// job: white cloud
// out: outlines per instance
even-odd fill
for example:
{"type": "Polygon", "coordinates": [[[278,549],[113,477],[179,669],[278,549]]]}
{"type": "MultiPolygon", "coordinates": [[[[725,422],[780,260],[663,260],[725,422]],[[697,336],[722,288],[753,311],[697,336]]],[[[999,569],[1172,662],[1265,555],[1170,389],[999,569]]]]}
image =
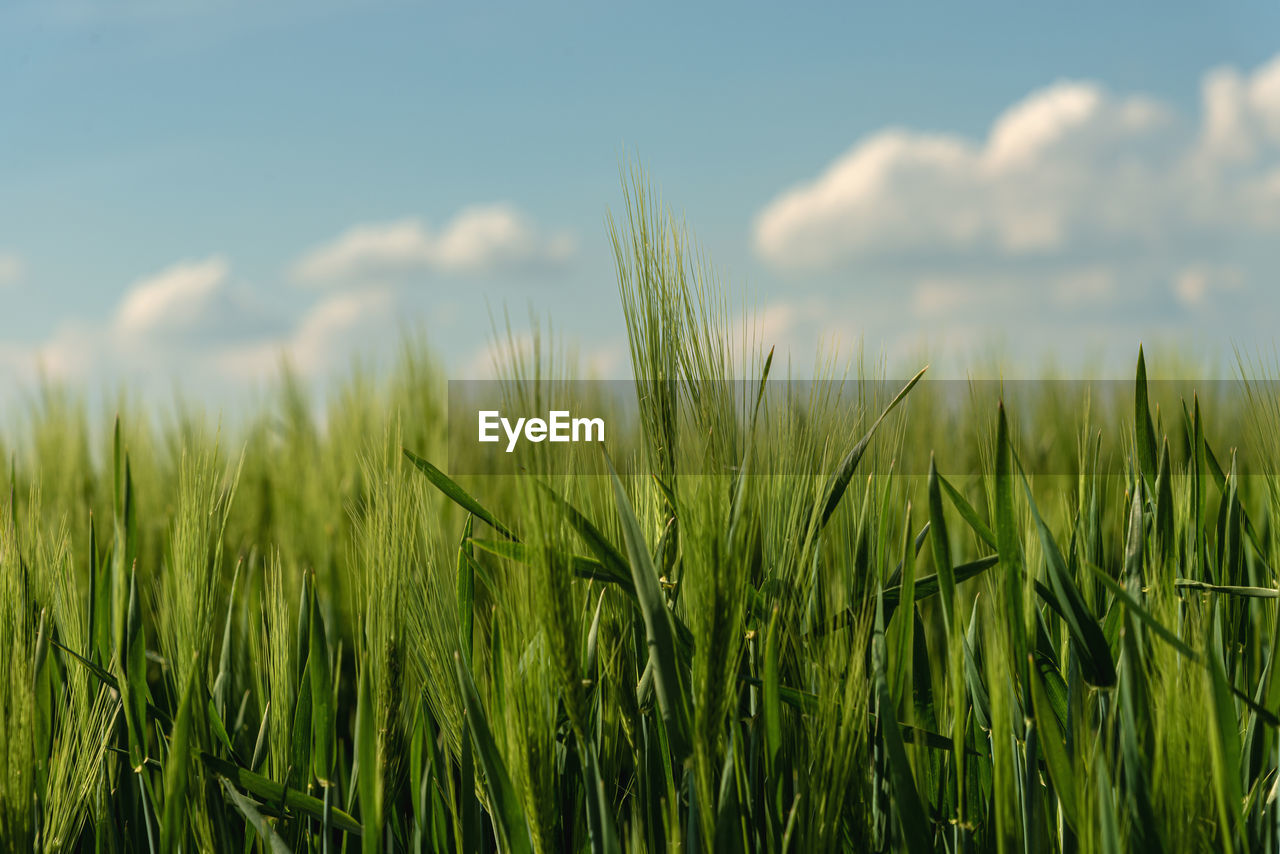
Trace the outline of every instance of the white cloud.
{"type": "Polygon", "coordinates": [[[973,306],[982,291],[974,288],[971,283],[950,279],[927,278],[917,284],[912,295],[911,308],[914,315],[918,318],[928,318],[945,317],[960,309],[973,306]]]}
{"type": "Polygon", "coordinates": [[[469,275],[496,272],[523,272],[555,266],[568,260],[575,248],[571,237],[565,233],[549,234],[541,232],[523,214],[506,204],[466,208],[442,229],[435,233],[419,219],[410,218],[388,223],[357,225],[330,242],[308,252],[294,264],[294,276],[300,281],[312,283],[346,280],[362,276],[395,273],[432,272],[469,275]]]}
{"type": "Polygon", "coordinates": [[[214,367],[223,376],[240,381],[264,378],[273,374],[284,357],[292,368],[307,376],[319,376],[347,362],[357,347],[395,328],[395,301],[390,290],[372,289],[329,297],[311,308],[292,331],[283,337],[266,339],[229,347],[213,357],[214,367]]]}
{"type": "Polygon", "coordinates": [[[615,339],[608,343],[597,345],[586,352],[583,359],[585,376],[592,379],[609,379],[624,378],[630,374],[629,350],[615,339]]]}
{"type": "Polygon", "coordinates": [[[129,288],[117,311],[114,321],[114,330],[122,337],[144,336],[159,331],[177,331],[197,323],[207,314],[213,299],[226,287],[230,268],[225,259],[215,256],[204,260],[180,263],[138,281],[129,288]]]}
{"type": "Polygon", "coordinates": [[[96,368],[104,367],[113,357],[113,348],[107,336],[99,325],[75,319],[61,323],[51,337],[36,348],[33,361],[39,373],[51,379],[63,381],[83,380],[88,378],[96,368]]]}
{"type": "Polygon", "coordinates": [[[25,267],[21,258],[15,253],[0,250],[0,288],[17,283],[24,275],[25,267]]]}
{"type": "Polygon", "coordinates": [[[459,379],[472,380],[487,380],[498,379],[509,373],[516,360],[528,361],[534,353],[537,342],[534,335],[527,331],[513,333],[510,337],[491,340],[488,344],[476,351],[461,365],[459,379]]]}
{"type": "Polygon", "coordinates": [[[21,366],[22,377],[44,376],[55,380],[79,382],[126,378],[131,382],[182,379],[201,384],[212,376],[202,368],[225,349],[239,347],[246,339],[261,339],[273,324],[268,312],[234,284],[229,263],[224,257],[216,255],[204,259],[184,261],[139,279],[127,286],[114,310],[101,319],[71,318],[63,320],[45,340],[25,347],[10,347],[0,360],[21,366]]]}
{"type": "MultiPolygon", "coordinates": [[[[1009,274],[977,275],[952,274],[928,276],[919,279],[914,285],[910,302],[911,313],[916,319],[943,322],[972,321],[1012,314],[1021,314],[1034,307],[1038,297],[1022,278],[1009,274]]],[[[1113,270],[1103,266],[1081,266],[1043,275],[1043,284],[1049,304],[1060,310],[1083,309],[1111,300],[1118,286],[1117,276],[1113,270]]]]}
{"type": "Polygon", "coordinates": [[[753,235],[757,253],[770,264],[785,272],[831,272],[869,263],[971,260],[983,261],[1065,259],[1119,252],[1180,253],[1182,247],[1230,236],[1276,237],[1280,224],[1280,57],[1250,74],[1218,69],[1205,77],[1201,128],[1191,127],[1170,108],[1144,96],[1118,95],[1092,82],[1061,82],[1033,93],[998,116],[984,139],[889,129],[858,142],[818,176],[779,195],[758,214],[753,235]]]}
{"type": "Polygon", "coordinates": [[[176,377],[203,346],[213,345],[218,337],[232,334],[237,324],[252,328],[254,319],[237,312],[237,304],[230,287],[230,268],[225,258],[214,256],[202,260],[181,262],[129,284],[115,309],[105,319],[64,318],[47,339],[24,348],[11,347],[6,361],[21,366],[21,374],[29,379],[39,376],[61,381],[83,381],[110,378],[114,372],[136,377],[149,374],[176,377]]]}
{"type": "Polygon", "coordinates": [[[1179,271],[1173,281],[1173,292],[1179,302],[1188,307],[1193,308],[1202,306],[1211,296],[1240,290],[1243,284],[1243,277],[1239,269],[1228,267],[1192,266],[1179,271]]]}
{"type": "Polygon", "coordinates": [[[1280,55],[1246,76],[1235,69],[1227,67],[1216,69],[1206,75],[1202,88],[1205,117],[1202,138],[1204,152],[1208,157],[1227,162],[1250,161],[1266,148],[1280,146],[1280,55]]]}
{"type": "Polygon", "coordinates": [[[815,307],[810,303],[803,303],[795,301],[781,301],[765,306],[761,311],[743,319],[744,338],[757,341],[765,350],[781,342],[788,342],[798,326],[815,318],[815,307]]]}

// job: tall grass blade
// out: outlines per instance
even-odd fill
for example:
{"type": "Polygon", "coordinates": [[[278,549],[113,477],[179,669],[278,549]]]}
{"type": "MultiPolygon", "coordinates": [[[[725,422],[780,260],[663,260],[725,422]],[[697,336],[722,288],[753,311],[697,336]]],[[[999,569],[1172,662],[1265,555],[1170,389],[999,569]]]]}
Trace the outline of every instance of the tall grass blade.
{"type": "Polygon", "coordinates": [[[858,465],[881,423],[906,397],[927,371],[927,367],[920,370],[895,396],[872,424],[867,432],[842,459],[827,485],[820,518],[821,526],[825,526],[840,503],[858,465]]]}
{"type": "Polygon", "coordinates": [[[506,850],[515,854],[525,854],[532,851],[528,821],[511,779],[494,740],[473,682],[460,657],[455,656],[455,666],[466,709],[468,727],[477,756],[484,773],[483,779],[496,832],[506,845],[506,850]]]}
{"type": "Polygon", "coordinates": [[[510,539],[518,539],[508,528],[501,523],[475,499],[445,474],[429,462],[405,448],[403,452],[406,458],[427,477],[436,488],[460,507],[486,523],[500,533],[510,539]]]}
{"type": "Polygon", "coordinates": [[[689,713],[681,668],[677,658],[675,632],[670,613],[666,605],[640,526],[613,465],[606,455],[606,460],[611,476],[617,508],[623,527],[632,578],[643,617],[650,662],[653,668],[654,684],[671,748],[680,760],[689,754],[689,713]]]}

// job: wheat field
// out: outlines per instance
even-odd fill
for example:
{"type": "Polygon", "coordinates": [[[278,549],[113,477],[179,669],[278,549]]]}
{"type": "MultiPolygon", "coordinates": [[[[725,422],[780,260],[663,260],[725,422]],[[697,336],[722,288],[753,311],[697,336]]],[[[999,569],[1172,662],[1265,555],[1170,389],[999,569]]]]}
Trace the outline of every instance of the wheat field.
{"type": "MultiPolygon", "coordinates": [[[[1067,852],[1276,850],[1280,627],[1278,619],[1280,412],[1263,368],[1242,362],[1237,394],[1155,401],[1143,354],[1118,406],[985,400],[946,418],[924,370],[892,396],[867,396],[859,405],[811,393],[780,412],[724,393],[726,382],[788,383],[770,343],[738,331],[731,299],[682,229],[638,178],[610,230],[638,408],[624,461],[586,444],[555,460],[538,451],[520,475],[450,477],[445,375],[429,345],[409,338],[388,371],[354,370],[319,399],[288,372],[248,416],[227,425],[193,407],[155,408],[128,398],[99,418],[78,393],[48,385],[8,418],[0,446],[11,467],[0,536],[0,847],[52,851],[752,851],[1067,852]]],[[[499,370],[514,402],[575,370],[548,335],[499,370]]],[[[822,377],[872,377],[877,366],[806,353],[822,377]]]]}

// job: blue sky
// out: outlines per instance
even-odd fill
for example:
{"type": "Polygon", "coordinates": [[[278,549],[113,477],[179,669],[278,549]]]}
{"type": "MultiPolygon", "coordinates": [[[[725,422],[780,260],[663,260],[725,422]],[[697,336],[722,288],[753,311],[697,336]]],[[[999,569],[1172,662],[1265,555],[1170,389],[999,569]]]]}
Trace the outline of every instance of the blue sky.
{"type": "Polygon", "coordinates": [[[1205,358],[1273,345],[1280,247],[1280,5],[1254,4],[925,4],[809,5],[471,4],[312,2],[21,0],[0,5],[0,369],[4,389],[30,387],[41,365],[46,374],[88,387],[121,380],[144,389],[173,382],[219,395],[267,381],[281,352],[317,379],[343,369],[352,353],[377,353],[404,323],[420,328],[457,376],[483,374],[492,311],[509,308],[520,326],[532,305],[602,374],[624,374],[623,335],[604,217],[621,203],[617,167],[626,154],[637,154],[670,203],[682,212],[736,293],[750,293],[764,338],[810,364],[816,338],[887,355],[896,364],[925,354],[957,373],[993,346],[1015,362],[1053,354],[1066,363],[1126,364],[1139,340],[1174,343],[1205,358]]]}

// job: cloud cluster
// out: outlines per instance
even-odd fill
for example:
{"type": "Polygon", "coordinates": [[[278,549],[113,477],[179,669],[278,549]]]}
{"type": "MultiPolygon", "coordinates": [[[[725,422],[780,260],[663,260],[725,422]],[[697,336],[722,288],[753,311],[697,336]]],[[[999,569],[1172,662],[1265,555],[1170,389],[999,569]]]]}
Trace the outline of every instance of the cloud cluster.
{"type": "Polygon", "coordinates": [[[1219,68],[1204,76],[1200,121],[1190,121],[1163,103],[1140,95],[1120,95],[1092,82],[1060,82],[1031,94],[997,116],[983,139],[888,128],[859,141],[817,176],[782,193],[760,211],[753,226],[756,254],[785,276],[805,276],[875,272],[914,293],[912,307],[920,316],[977,308],[986,298],[1006,297],[1006,308],[1032,302],[1040,307],[1109,299],[1118,303],[1141,294],[1159,308],[1201,305],[1208,294],[1246,290],[1280,261],[1280,205],[1280,56],[1249,73],[1219,68]],[[957,273],[950,284],[936,281],[942,271],[957,273]]]}
{"type": "Polygon", "coordinates": [[[495,273],[528,273],[557,266],[567,261],[574,251],[573,239],[565,233],[545,234],[539,231],[528,218],[509,205],[499,204],[466,208],[438,232],[434,232],[419,219],[411,218],[392,222],[354,226],[330,242],[306,253],[293,267],[294,278],[305,283],[323,283],[367,277],[415,273],[437,273],[449,275],[475,275],[495,273]]]}
{"type": "Polygon", "coordinates": [[[96,379],[109,372],[125,372],[130,376],[172,379],[198,369],[212,352],[239,347],[256,336],[269,334],[279,324],[247,286],[234,280],[229,261],[219,254],[204,258],[184,260],[129,284],[109,317],[101,320],[66,319],[46,341],[34,348],[33,360],[47,377],[75,380],[96,379]]]}
{"type": "MultiPolygon", "coordinates": [[[[355,353],[399,331],[398,310],[402,288],[374,282],[397,273],[430,271],[445,279],[462,276],[496,275],[519,277],[567,260],[574,249],[568,235],[546,235],[510,205],[467,208],[435,235],[414,219],[383,226],[355,226],[331,243],[303,254],[289,268],[295,278],[327,286],[317,298],[290,288],[253,286],[238,279],[228,258],[221,254],[181,261],[130,283],[106,319],[67,319],[47,340],[34,347],[0,346],[0,365],[29,380],[40,373],[51,378],[85,381],[125,375],[133,381],[187,379],[197,383],[242,383],[271,376],[283,360],[306,376],[318,376],[342,366],[355,353]],[[298,310],[299,299],[310,303],[298,310]]],[[[22,272],[16,257],[0,254],[0,284],[22,272]]]]}
{"type": "Polygon", "coordinates": [[[115,314],[111,331],[124,343],[159,334],[186,333],[211,321],[219,300],[225,296],[229,277],[229,264],[222,256],[214,256],[204,260],[180,263],[135,282],[127,291],[115,314]]]}
{"type": "Polygon", "coordinates": [[[349,359],[352,353],[396,329],[395,303],[393,294],[387,289],[368,289],[329,297],[316,304],[302,316],[295,327],[283,335],[224,349],[213,356],[213,366],[221,376],[238,381],[253,381],[267,375],[283,360],[302,375],[313,377],[335,369],[349,359]]]}

